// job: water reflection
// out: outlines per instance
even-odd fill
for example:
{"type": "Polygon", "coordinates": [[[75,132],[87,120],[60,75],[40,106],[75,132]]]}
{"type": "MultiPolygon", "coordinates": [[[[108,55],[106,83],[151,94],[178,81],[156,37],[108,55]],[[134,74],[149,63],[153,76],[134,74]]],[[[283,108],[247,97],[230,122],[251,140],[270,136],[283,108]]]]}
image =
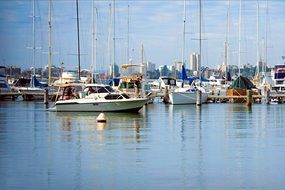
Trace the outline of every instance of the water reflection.
{"type": "Polygon", "coordinates": [[[262,189],[284,189],[285,185],[282,178],[285,174],[285,168],[283,163],[285,143],[284,113],[285,105],[253,105],[251,110],[247,109],[245,105],[229,104],[208,104],[198,108],[194,105],[172,106],[173,105],[156,104],[144,107],[139,114],[120,113],[106,113],[107,123],[97,123],[96,119],[99,113],[57,113],[44,111],[42,103],[24,102],[12,102],[8,105],[0,105],[0,185],[2,189],[24,188],[39,189],[130,189],[134,187],[139,190],[148,189],[262,189]]]}
{"type": "MultiPolygon", "coordinates": [[[[61,126],[63,131],[68,131],[71,133],[63,133],[63,139],[68,140],[72,140],[72,136],[74,136],[73,131],[77,131],[80,129],[77,127],[81,126],[81,131],[89,131],[91,135],[92,133],[96,134],[96,138],[102,140],[106,138],[104,131],[113,130],[123,129],[127,132],[131,128],[133,132],[132,138],[137,142],[141,141],[140,140],[141,136],[140,132],[142,127],[145,127],[144,118],[143,114],[137,113],[105,113],[107,119],[106,123],[97,122],[96,119],[100,113],[90,113],[92,112],[80,113],[59,112],[55,114],[57,120],[61,120],[62,124],[61,126]]],[[[50,113],[53,114],[55,113],[50,113]]]]}

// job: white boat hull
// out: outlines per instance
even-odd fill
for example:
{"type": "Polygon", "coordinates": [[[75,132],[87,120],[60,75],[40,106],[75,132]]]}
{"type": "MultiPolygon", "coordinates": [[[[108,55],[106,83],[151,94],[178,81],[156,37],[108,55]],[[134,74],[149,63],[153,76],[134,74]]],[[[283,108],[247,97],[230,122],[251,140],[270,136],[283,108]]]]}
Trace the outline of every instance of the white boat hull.
{"type": "MultiPolygon", "coordinates": [[[[197,99],[197,92],[171,92],[169,95],[169,99],[171,104],[175,105],[182,104],[195,104],[197,99]]],[[[207,103],[208,93],[201,92],[201,102],[203,103],[207,103]]]]}
{"type": "Polygon", "coordinates": [[[71,111],[86,112],[107,112],[128,111],[137,111],[139,110],[147,103],[148,99],[146,98],[133,98],[133,99],[111,100],[106,100],[84,99],[74,99],[70,100],[58,101],[55,103],[55,107],[50,110],[52,111],[56,111],[61,112],[65,111],[67,112],[71,111]]]}

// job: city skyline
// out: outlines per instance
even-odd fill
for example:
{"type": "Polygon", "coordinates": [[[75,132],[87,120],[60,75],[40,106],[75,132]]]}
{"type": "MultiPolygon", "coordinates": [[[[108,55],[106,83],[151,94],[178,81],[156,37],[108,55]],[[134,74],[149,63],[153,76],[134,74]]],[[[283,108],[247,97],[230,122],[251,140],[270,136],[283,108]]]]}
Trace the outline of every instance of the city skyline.
{"type": "MultiPolygon", "coordinates": [[[[141,62],[141,46],[144,45],[144,60],[160,65],[169,65],[182,60],[182,41],[184,9],[184,1],[115,1],[115,49],[116,64],[121,65],[131,59],[133,63],[141,62]],[[129,50],[129,59],[127,56],[129,50]]],[[[12,1],[4,0],[0,2],[0,37],[2,46],[0,52],[1,64],[12,65],[28,68],[32,66],[32,50],[26,47],[32,47],[32,1],[24,1],[16,0],[12,1]]],[[[107,69],[112,62],[114,29],[113,20],[113,1],[94,1],[94,9],[92,9],[92,0],[79,1],[80,33],[81,59],[81,67],[87,69],[91,67],[92,34],[92,10],[95,10],[97,23],[96,27],[97,47],[97,70],[107,69]]],[[[60,1],[52,1],[52,46],[53,56],[52,63],[57,66],[63,61],[66,67],[76,68],[77,64],[76,9],[74,0],[64,0],[60,1]]],[[[213,68],[223,63],[224,44],[227,27],[227,17],[228,1],[202,1],[202,65],[213,68]]],[[[270,66],[283,63],[281,57],[284,53],[282,32],[285,27],[283,21],[285,13],[281,12],[285,2],[268,0],[268,17],[266,17],[266,1],[259,1],[259,32],[260,53],[270,66]],[[267,59],[264,54],[267,46],[267,59]]],[[[256,55],[257,39],[257,20],[256,16],[257,10],[257,1],[242,1],[241,48],[241,61],[243,65],[249,63],[255,65],[257,61],[256,55]]],[[[48,1],[36,1],[35,23],[36,58],[36,67],[42,67],[47,65],[48,9],[48,1]]],[[[199,52],[198,40],[199,36],[199,1],[186,1],[186,25],[185,54],[184,58],[187,62],[188,69],[191,52],[199,52]]],[[[229,49],[229,64],[238,64],[238,35],[239,1],[231,1],[230,18],[229,49]]]]}

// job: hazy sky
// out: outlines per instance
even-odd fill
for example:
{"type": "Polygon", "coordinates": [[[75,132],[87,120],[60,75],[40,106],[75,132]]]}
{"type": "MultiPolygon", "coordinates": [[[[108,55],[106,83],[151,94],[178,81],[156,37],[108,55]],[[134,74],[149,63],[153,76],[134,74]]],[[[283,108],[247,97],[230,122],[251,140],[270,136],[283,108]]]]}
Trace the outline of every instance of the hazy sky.
{"type": "MultiPolygon", "coordinates": [[[[154,0],[116,0],[115,5],[115,62],[119,65],[128,61],[127,54],[129,49],[129,57],[135,64],[141,61],[141,47],[143,43],[145,55],[144,59],[159,65],[169,65],[182,60],[182,45],[184,1],[166,0],[162,1],[154,0]],[[129,18],[128,15],[128,4],[129,6],[129,18]]],[[[27,68],[33,66],[33,50],[28,47],[33,47],[32,22],[32,0],[0,0],[0,52],[1,64],[19,66],[27,68]]],[[[91,64],[92,46],[92,27],[96,28],[97,43],[97,51],[96,68],[100,70],[105,69],[112,63],[114,22],[113,21],[113,1],[102,0],[98,1],[94,0],[94,7],[92,0],[79,0],[80,33],[81,63],[83,68],[89,69],[91,64]],[[96,22],[92,22],[92,13],[94,9],[96,22]]],[[[53,54],[52,63],[58,66],[61,61],[68,67],[75,68],[77,64],[76,4],[74,0],[52,0],[52,48],[53,54]]],[[[223,62],[225,34],[227,27],[228,0],[202,0],[202,65],[214,68],[223,62]]],[[[262,57],[266,59],[265,52],[266,46],[268,65],[282,64],[281,56],[285,54],[285,40],[284,36],[285,26],[285,1],[268,0],[268,17],[266,17],[266,0],[259,0],[259,32],[260,50],[262,57]]],[[[257,56],[257,0],[242,0],[241,48],[241,64],[249,63],[256,64],[257,56]]],[[[36,52],[36,67],[41,67],[47,64],[48,38],[48,0],[36,0],[35,36],[36,52]]],[[[199,51],[199,1],[186,1],[186,35],[185,60],[189,63],[189,53],[199,51]]],[[[231,0],[230,13],[230,29],[229,38],[230,56],[229,60],[230,64],[238,64],[238,52],[239,0],[231,0]]]]}

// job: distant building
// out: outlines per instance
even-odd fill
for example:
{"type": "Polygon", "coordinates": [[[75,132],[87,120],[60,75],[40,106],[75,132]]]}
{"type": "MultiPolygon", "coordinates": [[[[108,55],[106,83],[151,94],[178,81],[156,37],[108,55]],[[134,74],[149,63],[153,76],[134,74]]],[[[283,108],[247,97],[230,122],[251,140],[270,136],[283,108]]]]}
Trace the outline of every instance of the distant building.
{"type": "Polygon", "coordinates": [[[190,56],[190,70],[193,71],[198,71],[198,67],[200,63],[200,55],[194,52],[194,54],[193,52],[190,56]]]}
{"type": "MultiPolygon", "coordinates": [[[[180,61],[174,63],[175,67],[176,72],[177,71],[181,71],[182,69],[182,64],[184,64],[180,61]]],[[[187,69],[187,66],[186,67],[187,69]]],[[[189,68],[188,67],[188,69],[189,69],[189,68]]]]}
{"type": "MultiPolygon", "coordinates": [[[[61,68],[57,67],[53,65],[51,67],[51,76],[54,77],[60,77],[61,73],[61,68]]],[[[49,73],[48,69],[48,65],[47,65],[43,68],[42,72],[42,76],[46,78],[48,78],[49,73]]]]}
{"type": "Polygon", "coordinates": [[[17,77],[21,75],[21,68],[14,67],[12,66],[8,66],[10,67],[6,67],[6,75],[13,76],[13,77],[17,77]]]}
{"type": "Polygon", "coordinates": [[[167,66],[167,67],[169,71],[169,75],[173,77],[176,77],[176,69],[175,65],[170,65],[172,66],[167,66]]]}
{"type": "Polygon", "coordinates": [[[161,65],[163,66],[159,66],[159,70],[160,76],[169,76],[170,74],[170,72],[167,66],[168,65],[161,65]]]}
{"type": "Polygon", "coordinates": [[[147,71],[154,72],[156,69],[156,64],[150,63],[152,62],[147,61],[146,65],[147,71]]]}
{"type": "Polygon", "coordinates": [[[109,74],[112,78],[113,74],[113,70],[114,67],[114,72],[115,77],[118,77],[120,75],[119,72],[119,67],[116,63],[114,66],[113,68],[113,66],[113,65],[112,63],[109,67],[109,74]]]}

